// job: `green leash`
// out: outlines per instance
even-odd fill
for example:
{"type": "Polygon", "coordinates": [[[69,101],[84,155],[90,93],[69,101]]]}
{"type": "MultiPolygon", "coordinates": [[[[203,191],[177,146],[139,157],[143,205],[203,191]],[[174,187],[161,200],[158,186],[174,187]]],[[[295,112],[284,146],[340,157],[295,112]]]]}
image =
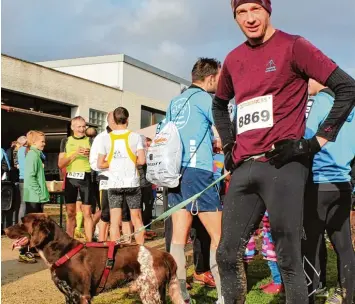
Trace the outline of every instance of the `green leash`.
{"type": "Polygon", "coordinates": [[[216,185],[218,183],[223,180],[229,175],[230,175],[230,172],[228,172],[216,180],[203,190],[190,198],[180,203],[179,204],[163,213],[147,225],[146,226],[142,226],[140,229],[133,233],[129,235],[123,235],[117,240],[116,241],[117,244],[124,240],[125,238],[129,238],[143,231],[152,224],[158,221],[164,220],[169,217],[174,213],[180,210],[189,204],[197,199],[205,192],[209,189],[216,185]]]}

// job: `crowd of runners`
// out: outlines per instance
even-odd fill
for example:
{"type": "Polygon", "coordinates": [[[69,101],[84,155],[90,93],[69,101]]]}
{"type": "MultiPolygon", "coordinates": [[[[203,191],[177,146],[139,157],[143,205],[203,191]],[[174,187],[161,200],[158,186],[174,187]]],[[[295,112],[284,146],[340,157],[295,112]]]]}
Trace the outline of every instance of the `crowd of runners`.
{"type": "MultiPolygon", "coordinates": [[[[115,134],[116,128],[121,129],[114,123],[114,113],[121,111],[128,117],[127,109],[120,108],[115,112],[108,113],[106,131],[97,135],[96,129],[87,126],[85,119],[79,116],[72,119],[71,124],[71,135],[61,141],[58,163],[63,179],[63,189],[66,207],[66,232],[72,237],[89,241],[106,241],[109,234],[107,230],[111,221],[111,240],[115,234],[115,240],[119,238],[119,233],[122,229],[124,236],[130,236],[134,228],[148,225],[152,219],[152,210],[155,197],[155,187],[145,179],[145,152],[152,139],[134,133],[135,139],[140,148],[141,162],[135,169],[139,179],[135,186],[137,193],[134,204],[124,196],[122,204],[119,208],[123,208],[122,218],[116,214],[117,208],[112,207],[110,211],[108,196],[108,180],[109,172],[98,169],[98,160],[100,149],[104,147],[102,140],[110,133],[115,134]],[[113,213],[112,220],[110,220],[110,213],[113,213]],[[117,231],[113,230],[117,223],[117,231]]],[[[13,147],[6,151],[2,148],[1,163],[1,169],[2,181],[10,181],[18,185],[18,194],[15,199],[18,206],[18,218],[21,219],[25,214],[43,212],[44,204],[49,202],[50,196],[44,173],[44,169],[46,157],[43,152],[46,143],[45,134],[39,131],[31,130],[24,136],[19,137],[13,147]]],[[[19,261],[26,263],[36,263],[37,253],[35,249],[25,247],[20,249],[19,261]]],[[[136,235],[135,239],[141,244],[147,239],[152,239],[158,235],[153,231],[147,228],[141,235],[136,235]]],[[[124,241],[131,242],[131,236],[124,241]]],[[[131,149],[127,146],[128,151],[132,154],[131,149]]],[[[124,130],[128,127],[126,121],[124,130]]],[[[107,139],[106,144],[112,144],[107,139]]],[[[121,163],[117,167],[122,168],[121,163]]],[[[128,137],[130,132],[126,132],[128,137]]]]}
{"type": "MultiPolygon", "coordinates": [[[[72,119],[71,126],[73,134],[61,142],[58,164],[63,173],[64,179],[64,188],[67,216],[67,233],[73,237],[81,236],[78,223],[80,218],[84,218],[84,225],[85,237],[88,242],[92,241],[94,236],[96,241],[106,241],[109,234],[111,240],[119,240],[121,233],[128,238],[124,242],[131,242],[131,233],[150,223],[152,216],[152,206],[154,201],[153,186],[145,178],[146,167],[145,162],[145,155],[151,139],[145,137],[128,130],[129,114],[125,108],[119,107],[108,114],[106,130],[96,136],[96,130],[86,127],[85,119],[79,116],[72,119]],[[82,203],[78,209],[78,201],[82,203]],[[98,232],[93,235],[94,229],[98,232]]],[[[157,235],[151,230],[136,234],[135,239],[138,244],[143,244],[145,239],[157,235]]]]}
{"type": "MultiPolygon", "coordinates": [[[[327,296],[326,280],[327,240],[331,242],[337,255],[338,289],[325,303],[352,303],[355,289],[355,258],[351,235],[350,220],[354,187],[351,183],[351,171],[355,157],[355,81],[334,62],[304,38],[277,30],[271,25],[271,0],[232,0],[232,15],[248,40],[228,54],[222,66],[218,59],[200,58],[192,67],[192,85],[170,102],[166,117],[157,128],[158,133],[168,121],[173,121],[178,128],[183,149],[180,182],[178,188],[168,188],[168,207],[173,207],[204,190],[227,171],[231,173],[226,179],[203,193],[198,199],[172,214],[165,222],[166,247],[177,263],[177,274],[185,303],[195,303],[189,294],[189,285],[186,280],[185,246],[192,238],[194,251],[195,281],[217,289],[219,304],[246,303],[248,265],[257,252],[256,239],[261,232],[263,256],[268,262],[272,278],[271,282],[260,288],[266,293],[275,294],[284,292],[287,304],[314,303],[317,295],[327,296]]],[[[145,178],[147,148],[152,142],[129,129],[129,114],[126,108],[118,107],[107,115],[107,129],[96,136],[95,130],[87,129],[84,117],[74,117],[71,122],[72,135],[61,142],[58,165],[65,177],[64,187],[67,216],[67,233],[73,237],[81,231],[74,232],[83,220],[86,240],[92,241],[96,225],[99,231],[98,241],[115,240],[139,230],[151,221],[151,207],[145,217],[142,206],[152,205],[153,197],[152,185],[145,178]]],[[[41,155],[45,142],[43,133],[34,131],[26,137],[28,142],[25,174],[31,176],[23,182],[27,213],[42,211],[35,203],[44,203],[48,198],[48,192],[43,185],[43,168],[41,164],[41,155]]],[[[144,244],[146,234],[143,230],[133,236],[138,244],[144,244]]]]}

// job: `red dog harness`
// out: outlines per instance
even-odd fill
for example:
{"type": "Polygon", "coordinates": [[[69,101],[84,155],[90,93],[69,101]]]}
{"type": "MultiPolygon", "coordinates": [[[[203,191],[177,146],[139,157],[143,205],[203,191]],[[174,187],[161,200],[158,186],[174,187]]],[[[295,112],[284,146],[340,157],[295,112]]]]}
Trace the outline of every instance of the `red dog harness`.
{"type": "Polygon", "coordinates": [[[78,253],[85,247],[104,248],[108,248],[107,258],[105,267],[103,271],[99,285],[96,290],[97,294],[102,292],[105,286],[110,272],[114,265],[114,255],[115,247],[121,245],[114,242],[92,242],[90,243],[81,243],[75,247],[55,262],[52,266],[53,269],[55,269],[66,263],[69,260],[78,253]]]}

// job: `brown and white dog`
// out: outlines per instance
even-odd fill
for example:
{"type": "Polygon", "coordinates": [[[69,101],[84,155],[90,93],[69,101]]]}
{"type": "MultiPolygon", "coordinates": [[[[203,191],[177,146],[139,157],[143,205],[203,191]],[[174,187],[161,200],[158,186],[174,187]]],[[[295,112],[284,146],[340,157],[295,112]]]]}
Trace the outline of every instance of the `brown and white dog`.
{"type": "MultiPolygon", "coordinates": [[[[101,248],[85,247],[59,267],[51,267],[55,262],[81,243],[70,237],[48,216],[41,214],[30,214],[22,218],[22,222],[6,229],[5,232],[8,237],[15,240],[14,247],[28,246],[36,248],[42,258],[50,268],[53,282],[64,295],[67,303],[90,303],[92,298],[97,294],[96,290],[99,284],[106,264],[108,248],[101,248]]],[[[179,282],[176,276],[176,263],[170,254],[159,250],[137,245],[123,245],[115,247],[115,262],[107,278],[104,291],[116,288],[132,281],[133,290],[139,294],[143,304],[155,304],[166,303],[166,285],[173,304],[180,304],[184,302],[181,296],[179,282]]]]}

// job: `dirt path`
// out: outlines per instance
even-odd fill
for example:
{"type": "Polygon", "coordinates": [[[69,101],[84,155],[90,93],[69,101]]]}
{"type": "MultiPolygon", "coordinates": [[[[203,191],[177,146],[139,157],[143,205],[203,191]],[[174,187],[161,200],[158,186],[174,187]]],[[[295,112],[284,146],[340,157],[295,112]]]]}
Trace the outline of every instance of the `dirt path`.
{"type": "Polygon", "coordinates": [[[11,245],[12,241],[3,236],[1,239],[2,252],[1,261],[1,282],[2,288],[1,293],[2,303],[6,304],[23,303],[63,303],[64,301],[63,297],[53,284],[50,277],[50,273],[40,258],[36,264],[24,264],[18,262],[18,250],[11,251],[11,245]]]}
{"type": "MultiPolygon", "coordinates": [[[[24,264],[18,262],[18,250],[11,251],[11,247],[12,241],[5,237],[1,237],[1,288],[1,299],[3,304],[26,304],[30,303],[43,304],[57,304],[64,303],[64,296],[57,290],[50,277],[50,273],[40,258],[37,264],[24,264]]],[[[132,299],[132,301],[126,302],[125,290],[120,291],[115,291],[101,295],[93,301],[95,304],[104,303],[140,303],[132,299]]],[[[164,239],[161,238],[150,242],[146,245],[159,249],[164,250],[164,239]]]]}

